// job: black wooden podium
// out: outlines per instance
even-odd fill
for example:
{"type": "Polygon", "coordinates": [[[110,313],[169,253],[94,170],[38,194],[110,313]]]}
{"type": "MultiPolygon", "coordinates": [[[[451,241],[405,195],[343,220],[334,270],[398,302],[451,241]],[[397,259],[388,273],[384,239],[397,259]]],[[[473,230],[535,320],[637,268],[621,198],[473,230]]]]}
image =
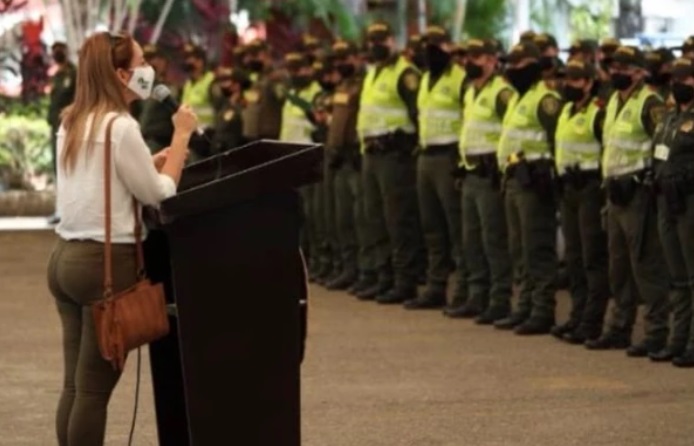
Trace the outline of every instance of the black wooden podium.
{"type": "Polygon", "coordinates": [[[226,152],[186,167],[177,195],[165,201],[148,226],[153,226],[145,244],[147,267],[152,280],[165,282],[168,302],[175,303],[171,335],[149,346],[160,446],[208,446],[231,445],[254,446],[300,446],[300,365],[305,341],[306,287],[304,266],[299,249],[299,237],[303,216],[297,187],[321,180],[323,147],[281,143],[273,141],[259,141],[226,152]]]}

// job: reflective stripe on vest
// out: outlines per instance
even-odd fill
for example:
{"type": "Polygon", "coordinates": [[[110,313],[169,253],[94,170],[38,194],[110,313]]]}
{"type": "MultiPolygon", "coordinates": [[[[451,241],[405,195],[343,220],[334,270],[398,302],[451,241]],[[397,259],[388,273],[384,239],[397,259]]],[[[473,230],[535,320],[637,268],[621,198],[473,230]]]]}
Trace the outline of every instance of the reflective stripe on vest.
{"type": "Polygon", "coordinates": [[[547,159],[551,158],[550,147],[545,130],[539,120],[538,113],[540,102],[549,94],[559,99],[558,93],[548,88],[542,80],[533,87],[521,98],[514,96],[510,101],[504,118],[502,134],[500,139],[498,153],[498,160],[500,167],[505,168],[511,155],[522,150],[525,159],[530,160],[547,159]]]}
{"type": "MultiPolygon", "coordinates": [[[[314,124],[310,122],[303,110],[289,100],[286,100],[282,110],[282,122],[280,134],[280,140],[295,143],[312,143],[311,135],[315,128],[314,124]]],[[[314,98],[320,93],[321,89],[320,85],[316,82],[312,82],[308,87],[300,91],[292,91],[296,96],[309,103],[313,103],[314,98]]]]}
{"type": "Polygon", "coordinates": [[[576,166],[584,170],[594,170],[598,168],[601,154],[601,145],[594,135],[594,126],[596,117],[601,109],[592,100],[588,107],[572,116],[571,111],[574,103],[569,103],[564,106],[558,122],[555,137],[556,164],[558,173],[563,174],[568,166],[576,166]]]}
{"type": "Polygon", "coordinates": [[[430,78],[430,72],[425,73],[421,82],[417,99],[420,141],[423,148],[432,145],[452,144],[458,141],[459,137],[462,117],[461,104],[461,87],[465,77],[465,72],[456,64],[452,64],[448,71],[438,79],[433,87],[429,90],[430,78]]]}
{"type": "Polygon", "coordinates": [[[652,142],[643,125],[641,117],[644,106],[648,98],[657,94],[643,86],[636,94],[632,94],[618,114],[618,92],[614,93],[608,103],[604,128],[604,134],[605,148],[602,163],[603,177],[611,177],[634,173],[646,167],[650,158],[652,142]]]}
{"type": "Polygon", "coordinates": [[[472,85],[466,90],[464,101],[463,123],[461,131],[459,149],[462,161],[467,156],[493,154],[497,151],[502,130],[502,120],[498,115],[496,109],[497,98],[500,92],[511,87],[501,76],[495,76],[492,81],[483,86],[481,91],[475,96],[475,90],[472,85]]]}
{"type": "Polygon", "coordinates": [[[360,98],[360,105],[357,126],[359,136],[362,141],[366,138],[380,136],[394,132],[399,129],[409,133],[415,133],[415,128],[411,120],[407,108],[398,91],[398,82],[403,72],[407,69],[413,67],[404,57],[400,57],[395,64],[381,68],[377,77],[375,67],[370,68],[365,78],[360,98]]]}
{"type": "Polygon", "coordinates": [[[214,72],[207,72],[195,83],[191,80],[187,81],[184,86],[181,99],[182,103],[189,105],[197,116],[199,124],[204,127],[212,125],[214,121],[214,112],[209,95],[210,86],[214,80],[214,72]]]}

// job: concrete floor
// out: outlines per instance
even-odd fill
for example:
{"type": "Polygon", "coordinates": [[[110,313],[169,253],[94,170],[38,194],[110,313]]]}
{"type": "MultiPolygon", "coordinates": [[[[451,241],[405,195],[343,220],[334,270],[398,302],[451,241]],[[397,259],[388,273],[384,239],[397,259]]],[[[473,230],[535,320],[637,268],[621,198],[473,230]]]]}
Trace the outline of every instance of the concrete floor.
{"type": "MultiPolygon", "coordinates": [[[[303,372],[303,425],[305,446],[480,446],[543,445],[690,446],[694,444],[694,370],[679,370],[669,365],[655,365],[645,360],[629,359],[621,352],[596,353],[562,344],[549,337],[527,339],[461,321],[446,320],[437,311],[413,312],[361,302],[342,293],[331,293],[312,286],[308,350],[303,372]]],[[[53,419],[62,372],[59,322],[45,284],[45,267],[54,238],[50,232],[0,232],[0,446],[54,446],[53,419]]],[[[133,401],[135,363],[132,358],[110,406],[107,444],[126,444],[133,401]]],[[[135,445],[157,445],[149,377],[145,371],[135,445]]],[[[566,312],[566,295],[561,295],[561,314],[566,312]]]]}

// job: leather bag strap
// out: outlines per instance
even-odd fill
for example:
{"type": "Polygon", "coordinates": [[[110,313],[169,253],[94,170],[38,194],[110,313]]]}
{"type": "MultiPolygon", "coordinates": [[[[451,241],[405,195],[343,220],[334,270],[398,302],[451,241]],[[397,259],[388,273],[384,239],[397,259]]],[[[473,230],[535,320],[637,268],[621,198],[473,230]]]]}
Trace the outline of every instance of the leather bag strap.
{"type": "MultiPolygon", "coordinates": [[[[106,129],[104,155],[104,207],[105,231],[104,254],[104,297],[107,298],[113,296],[112,257],[112,244],[111,240],[112,224],[111,189],[111,179],[112,173],[111,162],[112,158],[111,137],[113,124],[118,117],[118,115],[109,120],[106,129]]],[[[144,278],[144,259],[141,236],[142,232],[142,224],[138,204],[133,196],[134,231],[136,241],[137,269],[138,279],[144,278]]]]}

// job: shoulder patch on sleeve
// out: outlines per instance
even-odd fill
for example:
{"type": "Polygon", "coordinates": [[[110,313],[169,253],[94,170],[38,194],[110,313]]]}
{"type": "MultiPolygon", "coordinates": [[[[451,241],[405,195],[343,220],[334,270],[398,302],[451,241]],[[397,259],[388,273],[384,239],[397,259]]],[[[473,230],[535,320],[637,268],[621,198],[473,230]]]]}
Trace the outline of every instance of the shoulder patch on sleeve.
{"type": "Polygon", "coordinates": [[[665,105],[659,103],[659,104],[652,106],[649,111],[649,116],[653,123],[656,125],[662,122],[667,109],[665,105]]]}
{"type": "Polygon", "coordinates": [[[541,103],[541,107],[544,113],[551,116],[556,115],[558,112],[560,107],[560,103],[558,99],[552,95],[548,95],[542,99],[541,103]]]}
{"type": "Polygon", "coordinates": [[[409,90],[415,91],[419,88],[420,78],[419,74],[413,71],[405,73],[403,80],[404,86],[409,90]]]}
{"type": "Polygon", "coordinates": [[[498,96],[498,99],[502,104],[507,105],[513,95],[513,91],[509,88],[505,88],[500,92],[498,96]]]}

